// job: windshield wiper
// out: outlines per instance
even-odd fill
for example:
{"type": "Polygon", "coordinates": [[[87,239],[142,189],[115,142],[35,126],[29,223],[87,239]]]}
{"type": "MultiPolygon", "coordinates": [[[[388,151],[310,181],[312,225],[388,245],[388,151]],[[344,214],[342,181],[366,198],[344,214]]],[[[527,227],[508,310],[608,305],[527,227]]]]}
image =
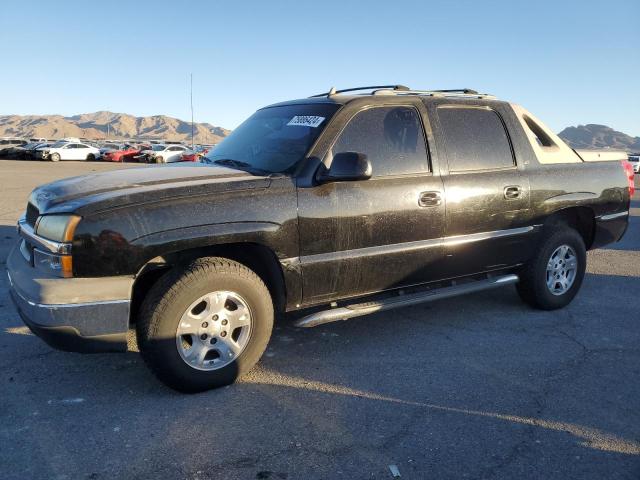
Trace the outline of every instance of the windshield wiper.
{"type": "Polygon", "coordinates": [[[249,163],[237,160],[229,159],[221,159],[217,160],[214,160],[213,163],[225,166],[238,167],[245,168],[249,167],[249,168],[253,167],[249,163]]]}
{"type": "Polygon", "coordinates": [[[212,161],[215,164],[231,167],[240,170],[247,171],[251,173],[269,173],[268,171],[255,167],[249,163],[237,160],[231,159],[220,159],[212,161]]]}

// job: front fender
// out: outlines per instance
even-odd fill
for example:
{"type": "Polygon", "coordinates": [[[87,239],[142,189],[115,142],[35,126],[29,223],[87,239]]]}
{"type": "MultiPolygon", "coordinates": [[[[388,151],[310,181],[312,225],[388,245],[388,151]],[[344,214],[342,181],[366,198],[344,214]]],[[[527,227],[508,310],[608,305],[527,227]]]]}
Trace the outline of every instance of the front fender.
{"type": "Polygon", "coordinates": [[[257,243],[270,248],[279,258],[283,258],[287,255],[286,246],[286,240],[283,236],[281,224],[269,222],[230,222],[217,224],[202,225],[158,232],[140,237],[130,243],[135,249],[140,248],[144,253],[142,257],[144,264],[153,258],[189,249],[234,243],[257,243]]]}

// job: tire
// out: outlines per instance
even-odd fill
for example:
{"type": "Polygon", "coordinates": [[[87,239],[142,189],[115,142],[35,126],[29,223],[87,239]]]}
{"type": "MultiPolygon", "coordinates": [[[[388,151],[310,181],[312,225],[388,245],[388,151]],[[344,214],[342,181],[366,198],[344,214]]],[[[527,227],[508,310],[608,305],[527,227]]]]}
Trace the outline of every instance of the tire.
{"type": "Polygon", "coordinates": [[[159,163],[165,163],[164,160],[165,159],[161,156],[156,156],[155,159],[155,163],[161,164],[159,163]]]}
{"type": "Polygon", "coordinates": [[[520,273],[520,280],[517,286],[517,290],[522,300],[535,308],[545,310],[554,310],[564,307],[570,303],[579,291],[584,277],[586,266],[586,251],[584,242],[580,234],[575,230],[566,226],[553,226],[545,235],[534,256],[520,273]],[[576,264],[575,268],[571,270],[572,258],[575,258],[576,264]],[[562,247],[567,247],[566,256],[562,252],[562,247]],[[557,273],[559,279],[554,279],[557,273]],[[554,285],[548,285],[548,281],[554,285]]]}
{"type": "Polygon", "coordinates": [[[86,161],[90,161],[91,162],[96,160],[96,158],[94,154],[88,154],[86,158],[86,161]]]}
{"type": "Polygon", "coordinates": [[[145,362],[160,381],[180,392],[194,393],[231,384],[240,376],[248,371],[257,363],[267,346],[273,329],[274,311],[269,291],[261,279],[251,270],[238,262],[219,257],[205,257],[194,261],[183,267],[176,267],[164,275],[152,288],[142,304],[136,327],[138,345],[145,362]],[[245,314],[227,321],[224,316],[235,314],[226,309],[229,301],[219,300],[221,293],[226,298],[239,299],[247,305],[233,311],[239,313],[248,312],[248,321],[245,314]],[[233,340],[233,345],[244,345],[233,358],[228,342],[238,333],[238,338],[233,340]],[[236,319],[248,322],[249,327],[232,327],[236,319]],[[214,301],[197,303],[202,297],[218,299],[218,306],[214,301]],[[186,326],[193,334],[180,335],[181,329],[186,326]],[[236,328],[225,335],[224,328],[236,328]],[[200,352],[207,350],[199,364],[200,352]],[[196,311],[202,303],[206,303],[202,310],[196,311]],[[222,351],[229,353],[229,359],[223,356],[222,351]],[[195,346],[193,357],[188,356],[195,346]],[[194,321],[194,311],[199,318],[194,321]],[[188,358],[192,358],[193,364],[189,363],[188,358]]]}
{"type": "Polygon", "coordinates": [[[58,153],[54,153],[50,155],[50,159],[52,162],[56,162],[60,161],[60,155],[58,153]]]}

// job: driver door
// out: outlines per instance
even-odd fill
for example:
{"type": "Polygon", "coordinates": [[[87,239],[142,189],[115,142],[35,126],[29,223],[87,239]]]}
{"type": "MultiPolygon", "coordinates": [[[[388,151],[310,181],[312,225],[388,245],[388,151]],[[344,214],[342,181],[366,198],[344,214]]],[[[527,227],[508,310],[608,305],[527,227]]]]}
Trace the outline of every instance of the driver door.
{"type": "Polygon", "coordinates": [[[327,154],[326,164],[330,164],[333,155],[343,152],[358,152],[366,155],[372,166],[372,177],[366,180],[336,181],[298,190],[299,204],[300,264],[303,277],[303,304],[321,303],[325,300],[354,296],[427,282],[437,277],[437,266],[443,259],[441,243],[445,217],[443,187],[439,176],[433,174],[426,145],[420,106],[406,104],[375,107],[359,111],[352,117],[327,154]]]}
{"type": "Polygon", "coordinates": [[[61,148],[61,160],[75,160],[75,154],[76,150],[75,148],[75,144],[68,143],[62,147],[61,148]]]}

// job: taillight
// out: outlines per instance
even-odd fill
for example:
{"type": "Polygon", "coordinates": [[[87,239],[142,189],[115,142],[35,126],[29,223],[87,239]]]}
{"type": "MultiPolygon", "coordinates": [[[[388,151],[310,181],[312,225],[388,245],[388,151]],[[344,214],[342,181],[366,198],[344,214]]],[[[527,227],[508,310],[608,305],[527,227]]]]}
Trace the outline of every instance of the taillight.
{"type": "Polygon", "coordinates": [[[634,176],[634,172],[633,165],[629,162],[625,160],[621,162],[626,175],[627,176],[630,195],[632,198],[635,192],[634,176]]]}

